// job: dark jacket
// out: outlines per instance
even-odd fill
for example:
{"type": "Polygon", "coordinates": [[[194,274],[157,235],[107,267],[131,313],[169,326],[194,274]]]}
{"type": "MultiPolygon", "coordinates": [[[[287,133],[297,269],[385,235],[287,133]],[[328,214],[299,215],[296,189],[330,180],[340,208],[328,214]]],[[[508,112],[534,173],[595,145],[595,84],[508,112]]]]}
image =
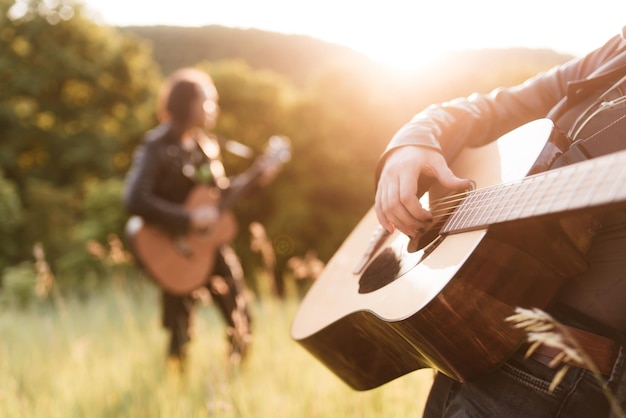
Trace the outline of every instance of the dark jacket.
{"type": "Polygon", "coordinates": [[[182,205],[188,194],[197,182],[196,176],[204,167],[208,167],[211,160],[197,145],[190,151],[183,150],[180,143],[180,134],[165,123],[147,133],[135,151],[133,162],[127,176],[123,200],[125,208],[132,214],[141,216],[145,221],[157,224],[172,233],[181,234],[188,231],[190,224],[190,215],[182,205]]]}

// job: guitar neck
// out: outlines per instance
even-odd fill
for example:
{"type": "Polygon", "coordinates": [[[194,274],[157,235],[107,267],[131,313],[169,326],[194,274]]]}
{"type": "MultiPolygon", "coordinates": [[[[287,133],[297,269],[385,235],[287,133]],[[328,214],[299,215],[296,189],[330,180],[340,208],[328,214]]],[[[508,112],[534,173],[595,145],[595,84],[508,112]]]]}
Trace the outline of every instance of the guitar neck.
{"type": "Polygon", "coordinates": [[[249,169],[235,178],[226,192],[220,201],[218,207],[221,212],[231,209],[239,199],[245,196],[252,191],[258,184],[259,179],[269,167],[273,165],[275,170],[291,158],[291,148],[290,141],[287,137],[278,135],[273,135],[268,141],[264,155],[260,158],[265,158],[265,168],[260,163],[258,158],[249,169]]]}
{"type": "Polygon", "coordinates": [[[245,196],[253,190],[257,180],[261,173],[257,166],[253,165],[249,170],[237,176],[233,181],[233,182],[226,192],[224,196],[219,202],[219,210],[223,212],[231,209],[236,204],[238,200],[245,196]]]}
{"type": "Polygon", "coordinates": [[[589,208],[609,205],[626,201],[626,151],[622,151],[553,170],[526,177],[520,180],[469,192],[442,228],[441,233],[454,233],[483,228],[494,224],[589,208]]]}

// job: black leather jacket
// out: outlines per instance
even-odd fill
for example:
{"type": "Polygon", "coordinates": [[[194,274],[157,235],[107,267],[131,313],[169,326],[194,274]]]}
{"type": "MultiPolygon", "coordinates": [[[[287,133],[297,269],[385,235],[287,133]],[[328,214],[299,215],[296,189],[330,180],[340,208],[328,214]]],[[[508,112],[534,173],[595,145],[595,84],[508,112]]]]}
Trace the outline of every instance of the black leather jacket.
{"type": "MultiPolygon", "coordinates": [[[[132,214],[141,216],[148,222],[157,224],[175,234],[181,234],[188,231],[190,224],[190,215],[182,205],[190,191],[196,183],[198,175],[208,168],[211,158],[196,145],[190,150],[185,150],[181,147],[180,136],[169,124],[162,124],[147,133],[135,151],[133,162],[127,176],[123,200],[125,208],[132,214]]],[[[214,142],[214,149],[211,154],[215,159],[219,159],[219,146],[214,142]]],[[[209,182],[214,182],[212,178],[208,178],[209,182]]]]}
{"type": "MultiPolygon", "coordinates": [[[[575,104],[585,90],[601,84],[618,73],[626,76],[626,26],[620,35],[614,37],[601,47],[582,57],[574,59],[549,71],[542,73],[515,87],[497,89],[487,94],[476,94],[429,107],[415,116],[395,134],[379,161],[376,172],[376,184],[388,153],[407,145],[425,146],[441,151],[449,162],[462,147],[482,145],[495,140],[505,133],[535,119],[550,117],[563,132],[569,132],[572,120],[564,110],[575,104]]],[[[626,333],[626,258],[623,254],[626,247],[626,211],[614,211],[604,216],[602,225],[594,239],[588,254],[589,269],[578,277],[568,282],[558,298],[560,303],[625,336],[626,333]]]]}

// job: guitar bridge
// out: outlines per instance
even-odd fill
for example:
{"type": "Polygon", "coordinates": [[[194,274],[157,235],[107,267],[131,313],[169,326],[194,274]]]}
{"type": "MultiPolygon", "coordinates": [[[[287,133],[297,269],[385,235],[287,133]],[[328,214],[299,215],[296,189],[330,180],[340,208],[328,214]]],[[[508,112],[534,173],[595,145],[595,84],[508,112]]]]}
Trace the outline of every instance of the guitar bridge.
{"type": "Polygon", "coordinates": [[[177,238],[173,240],[176,250],[185,257],[187,258],[191,258],[193,256],[193,252],[189,246],[187,244],[182,237],[177,237],[177,238]]]}

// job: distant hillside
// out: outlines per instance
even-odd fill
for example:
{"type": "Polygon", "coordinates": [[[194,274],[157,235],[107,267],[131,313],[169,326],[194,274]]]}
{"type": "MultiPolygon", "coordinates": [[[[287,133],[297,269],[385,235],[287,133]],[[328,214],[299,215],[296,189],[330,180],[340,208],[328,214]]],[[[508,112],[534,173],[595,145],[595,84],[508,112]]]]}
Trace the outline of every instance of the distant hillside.
{"type": "MultiPolygon", "coordinates": [[[[302,35],[289,35],[255,29],[242,29],[212,25],[201,27],[141,26],[123,27],[119,29],[133,34],[150,42],[153,48],[154,57],[165,76],[179,67],[194,65],[205,60],[213,61],[229,59],[241,59],[254,68],[272,70],[287,77],[297,85],[303,86],[313,77],[331,65],[344,65],[378,75],[384,69],[383,65],[345,46],[339,45],[302,35]]],[[[571,57],[546,49],[513,48],[460,51],[445,54],[412,77],[411,84],[416,83],[422,86],[435,78],[437,84],[448,80],[458,82],[485,79],[485,85],[497,79],[514,82],[565,61],[571,57]]]]}
{"type": "Polygon", "coordinates": [[[349,63],[353,65],[371,66],[375,64],[368,57],[347,47],[326,42],[307,36],[282,34],[254,29],[241,29],[213,25],[201,27],[150,26],[146,27],[136,26],[119,28],[150,41],[153,47],[154,57],[161,67],[163,73],[167,74],[182,66],[194,65],[204,60],[242,59],[254,68],[269,69],[286,76],[297,84],[303,84],[327,65],[349,63]]]}

